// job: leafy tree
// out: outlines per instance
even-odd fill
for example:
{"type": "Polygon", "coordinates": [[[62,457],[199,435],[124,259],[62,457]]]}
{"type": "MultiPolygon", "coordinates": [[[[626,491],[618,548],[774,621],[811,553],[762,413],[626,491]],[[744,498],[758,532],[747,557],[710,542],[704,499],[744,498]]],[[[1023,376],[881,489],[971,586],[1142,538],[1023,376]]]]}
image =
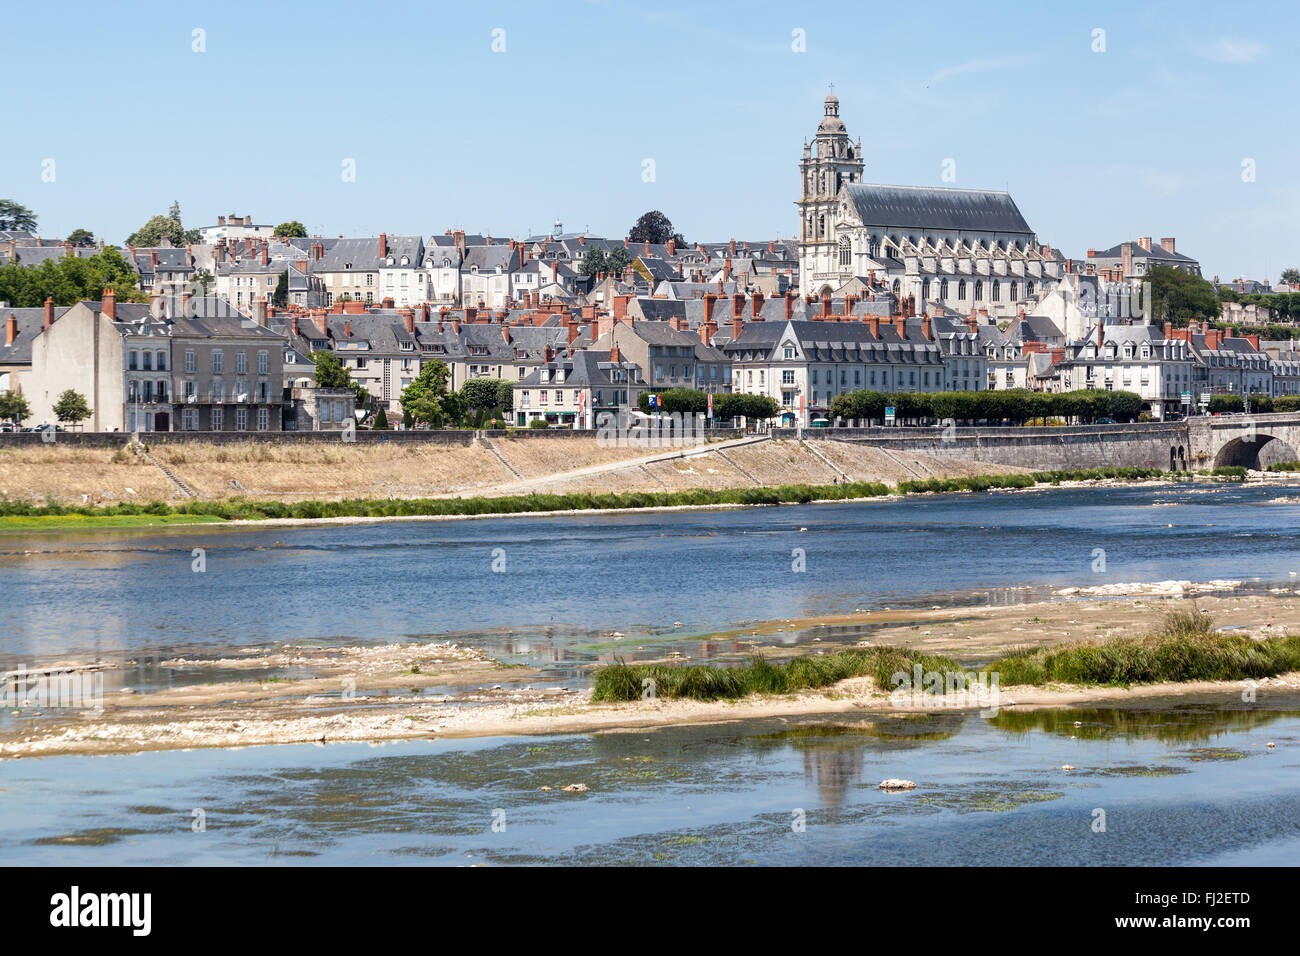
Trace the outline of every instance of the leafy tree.
{"type": "Polygon", "coordinates": [[[215,278],[207,269],[196,271],[191,278],[191,283],[201,287],[201,294],[206,296],[210,285],[215,282],[215,278]]]}
{"type": "Polygon", "coordinates": [[[588,249],[582,260],[580,267],[581,275],[590,276],[607,271],[605,253],[599,248],[593,247],[588,249]]]}
{"type": "Polygon", "coordinates": [[[514,391],[509,382],[503,379],[491,378],[479,378],[467,380],[460,390],[460,397],[466,407],[477,412],[488,411],[501,407],[502,385],[510,386],[510,392],[514,391]]]}
{"type": "Polygon", "coordinates": [[[289,284],[288,271],[287,269],[280,273],[275,290],[272,297],[272,304],[277,308],[287,308],[289,300],[289,284]]]}
{"type": "Polygon", "coordinates": [[[286,238],[303,238],[308,236],[306,228],[301,222],[294,220],[281,223],[275,227],[273,234],[275,237],[286,238]]]}
{"type": "Polygon", "coordinates": [[[173,246],[183,246],[191,242],[198,242],[200,238],[198,230],[185,230],[182,223],[180,207],[178,201],[173,201],[166,215],[154,215],[138,230],[126,239],[129,245],[148,248],[158,246],[163,238],[168,239],[173,246]]]}
{"type": "Polygon", "coordinates": [[[37,267],[11,263],[0,269],[0,301],[7,301],[16,307],[40,307],[48,296],[58,305],[70,305],[80,300],[100,300],[105,288],[114,288],[119,301],[146,302],[148,297],[138,287],[138,272],[114,247],[107,247],[100,252],[86,258],[68,257],[47,260],[37,267]]]}
{"type": "Polygon", "coordinates": [[[0,203],[0,230],[13,231],[24,231],[35,232],[38,218],[34,212],[26,207],[12,200],[2,199],[0,203]]]}
{"type": "Polygon", "coordinates": [[[377,430],[390,430],[390,426],[388,422],[386,412],[384,407],[380,405],[371,428],[377,430]]]}
{"type": "Polygon", "coordinates": [[[654,244],[665,244],[671,239],[675,240],[678,245],[685,246],[686,242],[680,233],[675,232],[671,221],[661,212],[656,209],[643,214],[628,233],[628,237],[631,242],[641,243],[648,241],[654,244]]]}
{"type": "Polygon", "coordinates": [[[496,407],[505,412],[510,412],[513,408],[513,384],[507,380],[499,380],[498,393],[496,403],[496,407]]]}
{"type": "Polygon", "coordinates": [[[92,232],[83,228],[79,228],[74,230],[66,237],[66,241],[74,246],[81,247],[88,247],[94,245],[95,239],[92,232]]]}
{"type": "Polygon", "coordinates": [[[1284,269],[1281,275],[1281,282],[1290,285],[1295,285],[1300,284],[1300,269],[1294,268],[1284,269]]]}
{"type": "Polygon", "coordinates": [[[320,350],[309,354],[316,367],[316,384],[317,388],[351,389],[356,395],[356,407],[368,408],[370,401],[368,390],[352,378],[350,373],[334,353],[324,350],[320,350]]]}
{"type": "Polygon", "coordinates": [[[447,391],[447,384],[450,376],[447,366],[440,359],[423,364],[418,377],[403,390],[400,401],[405,412],[409,412],[414,424],[439,425],[447,417],[454,417],[459,405],[447,391]]]}
{"type": "Polygon", "coordinates": [[[605,254],[605,271],[609,273],[621,273],[634,259],[624,246],[615,246],[605,254]]]}
{"type": "Polygon", "coordinates": [[[414,425],[414,421],[410,413],[404,410],[403,412],[402,423],[404,429],[412,429],[414,425]]]}
{"type": "Polygon", "coordinates": [[[779,406],[775,399],[768,396],[754,395],[743,393],[732,393],[714,395],[714,419],[729,419],[744,415],[748,420],[762,421],[774,418],[779,414],[779,406]]]}
{"type": "Polygon", "coordinates": [[[9,420],[19,424],[31,414],[30,406],[23,395],[9,390],[0,395],[0,419],[9,420]]]}
{"type": "Polygon", "coordinates": [[[83,421],[91,416],[92,411],[85,397],[71,388],[62,392],[53,407],[54,412],[58,421],[64,423],[75,423],[83,421]]]}
{"type": "MultiPolygon", "coordinates": [[[[684,415],[707,414],[708,400],[706,392],[685,388],[675,388],[656,392],[643,392],[638,397],[638,407],[643,412],[650,413],[649,396],[654,393],[659,396],[660,404],[656,411],[666,414],[680,414],[684,415]]],[[[717,415],[715,400],[715,416],[717,415]]]]}
{"type": "Polygon", "coordinates": [[[1221,315],[1221,308],[1219,299],[1212,284],[1199,277],[1170,266],[1155,266],[1147,271],[1146,279],[1150,284],[1152,293],[1151,312],[1152,321],[1159,323],[1167,320],[1182,327],[1190,320],[1215,320],[1221,315]]]}

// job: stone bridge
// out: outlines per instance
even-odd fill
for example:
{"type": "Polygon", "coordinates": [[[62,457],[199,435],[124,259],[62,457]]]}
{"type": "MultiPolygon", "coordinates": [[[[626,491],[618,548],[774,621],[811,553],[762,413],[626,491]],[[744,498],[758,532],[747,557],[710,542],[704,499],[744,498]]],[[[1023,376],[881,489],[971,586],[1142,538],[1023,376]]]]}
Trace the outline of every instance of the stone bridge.
{"type": "Polygon", "coordinates": [[[896,452],[963,458],[987,463],[1013,465],[1040,470],[1130,466],[1182,470],[1201,470],[1223,465],[1242,465],[1256,470],[1277,461],[1296,460],[1300,442],[1300,413],[1191,418],[1187,421],[1056,427],[905,427],[774,429],[772,437],[791,439],[810,438],[864,443],[896,452]]]}
{"type": "Polygon", "coordinates": [[[1279,461],[1297,460],[1300,447],[1300,413],[1245,415],[1194,418],[1187,421],[1189,451],[1196,468],[1228,465],[1239,465],[1257,469],[1279,461]]]}

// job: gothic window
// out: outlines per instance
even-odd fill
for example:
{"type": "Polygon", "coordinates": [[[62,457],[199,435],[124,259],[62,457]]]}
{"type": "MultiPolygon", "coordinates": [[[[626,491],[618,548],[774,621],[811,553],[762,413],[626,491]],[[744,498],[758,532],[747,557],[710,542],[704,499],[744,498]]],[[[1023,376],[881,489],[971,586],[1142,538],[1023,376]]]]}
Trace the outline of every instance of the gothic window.
{"type": "Polygon", "coordinates": [[[825,215],[818,215],[817,237],[821,238],[825,236],[825,215]]]}
{"type": "Polygon", "coordinates": [[[929,301],[930,297],[931,281],[928,279],[924,279],[922,286],[922,297],[923,301],[929,301]]]}
{"type": "Polygon", "coordinates": [[[851,247],[851,243],[849,237],[842,237],[839,242],[839,264],[842,266],[850,266],[852,262],[851,247]]]}
{"type": "Polygon", "coordinates": [[[982,280],[975,280],[973,296],[974,301],[981,301],[983,298],[983,287],[982,280]]]}
{"type": "Polygon", "coordinates": [[[960,300],[965,300],[966,296],[966,284],[965,280],[959,280],[958,286],[957,299],[960,300]]]}
{"type": "Polygon", "coordinates": [[[1034,284],[1032,281],[1028,281],[1026,288],[1026,296],[1031,298],[1034,294],[1034,284]]]}
{"type": "Polygon", "coordinates": [[[946,278],[940,281],[940,300],[946,300],[949,298],[949,282],[946,278]]]}
{"type": "Polygon", "coordinates": [[[1000,289],[1001,283],[994,281],[991,284],[992,302],[1000,302],[1000,289]]]}
{"type": "Polygon", "coordinates": [[[895,279],[893,283],[892,290],[895,296],[901,294],[901,284],[899,279],[895,279]]]}
{"type": "Polygon", "coordinates": [[[1017,301],[1017,293],[1018,289],[1017,282],[1013,281],[1010,284],[1010,301],[1014,302],[1017,301]]]}

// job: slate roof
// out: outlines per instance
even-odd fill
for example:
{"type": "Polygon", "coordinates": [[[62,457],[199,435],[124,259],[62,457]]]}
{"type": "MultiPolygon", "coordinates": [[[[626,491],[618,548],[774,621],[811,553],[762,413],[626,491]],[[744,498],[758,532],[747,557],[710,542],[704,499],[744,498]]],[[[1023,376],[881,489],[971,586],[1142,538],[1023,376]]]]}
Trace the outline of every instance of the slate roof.
{"type": "Polygon", "coordinates": [[[969,231],[1034,234],[1008,192],[930,187],[920,187],[851,183],[844,187],[863,225],[939,231],[969,231]]]}
{"type": "MultiPolygon", "coordinates": [[[[1141,259],[1161,260],[1171,262],[1187,262],[1194,263],[1197,261],[1179,252],[1170,253],[1158,244],[1153,243],[1150,249],[1145,249],[1135,240],[1128,240],[1134,260],[1141,259]]],[[[1122,259],[1123,241],[1105,250],[1095,250],[1094,255],[1088,259],[1122,259]]]]}
{"type": "MultiPolygon", "coordinates": [[[[10,308],[0,309],[0,365],[29,365],[31,360],[32,341],[43,330],[44,314],[44,307],[10,308]],[[4,345],[4,330],[11,315],[17,320],[17,335],[12,345],[8,346],[4,345]]],[[[56,321],[70,307],[64,306],[56,306],[54,312],[56,321]]]]}

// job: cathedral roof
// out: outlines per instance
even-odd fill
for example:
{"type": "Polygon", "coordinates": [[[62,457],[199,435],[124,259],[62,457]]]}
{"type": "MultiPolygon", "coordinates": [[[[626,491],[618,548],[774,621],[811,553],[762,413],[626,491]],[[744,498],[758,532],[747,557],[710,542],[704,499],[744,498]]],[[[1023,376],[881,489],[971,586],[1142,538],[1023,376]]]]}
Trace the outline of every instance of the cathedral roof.
{"type": "Polygon", "coordinates": [[[854,183],[846,187],[859,217],[864,225],[951,232],[956,231],[992,232],[1034,234],[1007,192],[930,187],[913,187],[854,183]]]}

